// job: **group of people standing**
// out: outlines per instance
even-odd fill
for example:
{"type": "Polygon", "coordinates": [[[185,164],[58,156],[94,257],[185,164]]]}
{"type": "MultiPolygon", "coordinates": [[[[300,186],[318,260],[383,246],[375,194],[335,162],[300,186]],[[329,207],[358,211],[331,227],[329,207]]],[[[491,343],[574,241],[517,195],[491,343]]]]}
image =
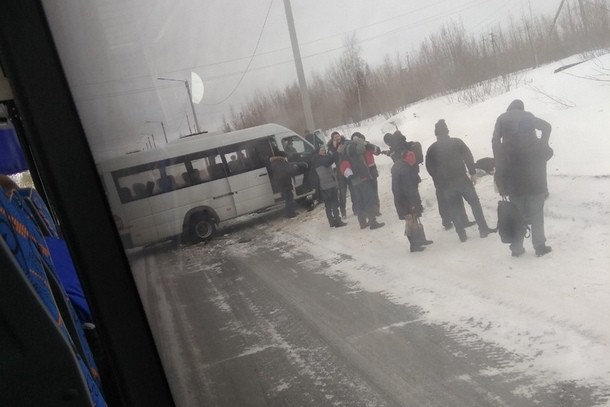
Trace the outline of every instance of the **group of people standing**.
{"type": "MultiPolygon", "coordinates": [[[[363,134],[355,132],[349,140],[336,131],[331,134],[331,141],[314,153],[312,165],[318,175],[320,196],[324,203],[329,227],[345,226],[347,195],[349,189],[353,212],[357,217],[361,229],[377,229],[385,225],[376,218],[381,215],[377,179],[379,175],[374,156],[384,153],[394,161],[391,171],[394,202],[398,218],[405,221],[405,230],[412,252],[422,251],[433,242],[425,237],[420,219],[423,209],[418,187],[421,181],[419,173],[420,164],[424,164],[434,183],[442,225],[446,230],[454,228],[461,243],[468,240],[466,228],[476,223],[481,239],[498,230],[488,225],[475,187],[477,176],[473,155],[468,147],[461,139],[449,136],[449,128],[443,119],[436,121],[434,132],[437,140],[427,149],[424,160],[420,143],[407,140],[401,132],[388,133],[383,137],[390,150],[383,151],[377,146],[368,142],[363,134]],[[469,220],[465,210],[464,200],[471,208],[475,221],[469,220]]],[[[546,163],[554,154],[548,143],[551,130],[550,124],[526,111],[522,101],[514,100],[506,112],[498,117],[492,139],[495,168],[495,181],[500,195],[517,206],[527,224],[531,225],[532,240],[536,255],[541,256],[552,251],[545,243],[543,209],[548,190],[546,179],[546,163]],[[541,137],[537,137],[536,130],[541,131],[541,137]]],[[[510,243],[512,256],[521,256],[525,251],[522,237],[510,243]]]]}
{"type": "Polygon", "coordinates": [[[357,217],[361,229],[377,229],[384,226],[384,223],[378,222],[376,218],[381,215],[377,181],[378,173],[374,157],[382,151],[376,146],[367,142],[365,136],[357,132],[348,140],[337,132],[332,132],[330,141],[327,146],[321,147],[313,159],[313,166],[320,180],[320,188],[325,207],[328,220],[331,227],[344,225],[341,219],[346,217],[347,193],[349,188],[352,205],[352,211],[357,217]]]}

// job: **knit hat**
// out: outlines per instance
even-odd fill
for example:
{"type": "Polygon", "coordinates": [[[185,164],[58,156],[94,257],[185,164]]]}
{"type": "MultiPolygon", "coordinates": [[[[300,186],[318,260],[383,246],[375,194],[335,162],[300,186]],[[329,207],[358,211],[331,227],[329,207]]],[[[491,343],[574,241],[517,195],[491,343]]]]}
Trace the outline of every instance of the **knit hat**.
{"type": "Polygon", "coordinates": [[[509,105],[507,109],[507,111],[514,110],[519,110],[523,111],[524,109],[524,105],[523,101],[519,99],[514,99],[509,105]]]}
{"type": "Polygon", "coordinates": [[[388,145],[390,145],[392,142],[392,133],[386,133],[383,138],[384,142],[388,145]]]}
{"type": "Polygon", "coordinates": [[[406,141],[406,137],[398,130],[396,130],[393,134],[394,141],[397,142],[406,141]]]}
{"type": "Polygon", "coordinates": [[[434,132],[436,136],[443,135],[447,135],[449,134],[449,130],[444,120],[442,119],[435,124],[435,128],[434,132]]]}

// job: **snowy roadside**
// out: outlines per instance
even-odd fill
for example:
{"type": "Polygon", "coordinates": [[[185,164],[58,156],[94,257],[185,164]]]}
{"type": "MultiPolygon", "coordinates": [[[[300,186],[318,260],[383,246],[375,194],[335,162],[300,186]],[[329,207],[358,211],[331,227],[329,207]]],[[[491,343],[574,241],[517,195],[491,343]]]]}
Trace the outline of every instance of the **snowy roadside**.
{"type": "MultiPolygon", "coordinates": [[[[382,212],[386,227],[373,231],[359,229],[355,217],[349,215],[347,228],[328,229],[322,205],[311,212],[303,212],[294,220],[277,220],[271,226],[271,241],[253,241],[254,246],[276,247],[284,257],[294,256],[290,248],[313,255],[324,267],[313,268],[311,272],[324,273],[331,277],[345,279],[357,290],[380,292],[396,303],[419,307],[429,324],[443,325],[457,341],[466,345],[500,347],[513,357],[502,361],[503,369],[491,369],[484,374],[513,377],[526,375],[535,378],[533,387],[518,389],[522,396],[534,395],[540,389],[564,381],[598,389],[601,400],[609,395],[608,379],[610,375],[610,328],[603,322],[607,317],[607,290],[610,280],[604,266],[610,263],[610,256],[602,249],[608,245],[608,223],[599,224],[599,219],[608,208],[601,199],[582,204],[575,202],[571,206],[561,191],[575,180],[562,178],[552,183],[555,192],[547,204],[547,233],[555,251],[544,258],[536,258],[530,248],[527,255],[517,259],[511,257],[507,248],[496,235],[480,240],[475,227],[468,229],[470,239],[460,244],[454,231],[443,231],[435,205],[425,209],[424,220],[428,236],[436,242],[423,253],[409,254],[402,223],[395,215],[390,194],[382,186],[382,212]],[[570,242],[582,230],[587,230],[587,236],[598,235],[598,241],[570,242]]],[[[477,186],[489,223],[495,224],[495,197],[491,177],[483,177],[477,186]]],[[[435,204],[433,188],[421,188],[424,201],[435,204]]],[[[598,191],[606,191],[610,185],[609,179],[594,179],[598,191]]],[[[388,181],[382,176],[382,185],[388,181]]]]}

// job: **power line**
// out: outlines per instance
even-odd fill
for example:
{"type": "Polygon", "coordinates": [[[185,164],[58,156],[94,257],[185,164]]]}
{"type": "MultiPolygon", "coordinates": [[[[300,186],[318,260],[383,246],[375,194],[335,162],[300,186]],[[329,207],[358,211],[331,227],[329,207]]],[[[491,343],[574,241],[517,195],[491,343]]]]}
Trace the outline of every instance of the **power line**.
{"type": "MultiPolygon", "coordinates": [[[[265,55],[277,51],[272,51],[256,55],[256,51],[259,45],[262,34],[267,21],[273,0],[270,4],[254,50],[246,67],[243,71],[230,72],[219,75],[206,77],[206,81],[213,81],[237,75],[241,75],[240,79],[229,95],[219,102],[211,103],[204,103],[204,105],[212,106],[224,103],[227,100],[233,95],[243,80],[247,73],[258,71],[274,67],[291,63],[293,60],[287,60],[275,63],[259,66],[254,68],[250,68],[255,56],[265,55]]],[[[485,0],[474,0],[463,5],[441,12],[418,21],[418,22],[406,24],[378,34],[359,40],[360,43],[367,42],[389,35],[394,34],[405,29],[410,30],[443,18],[449,17],[479,6],[487,1],[485,0]]],[[[108,97],[113,97],[154,91],[166,88],[150,87],[126,91],[122,91],[98,95],[82,99],[86,101],[101,99],[108,97]]],[[[321,55],[345,49],[344,45],[320,51],[303,56],[302,59],[309,59],[321,55]]],[[[397,16],[385,20],[360,27],[354,30],[344,32],[343,34],[353,32],[389,21],[399,17],[397,16]]],[[[402,16],[427,8],[423,7],[401,15],[402,16]]],[[[521,6],[527,0],[523,0],[511,9],[521,6]]],[[[308,44],[320,41],[320,39],[303,43],[308,44]]],[[[336,34],[332,36],[326,37],[326,39],[335,37],[342,34],[336,34]]],[[[443,0],[432,5],[435,5],[443,2],[447,0],[443,0]]],[[[146,75],[141,78],[148,78],[151,76],[146,75]]],[[[239,58],[232,61],[244,59],[245,58],[239,58]]]]}
{"type": "Polygon", "coordinates": [[[234,93],[237,89],[241,83],[247,72],[255,56],[262,37],[263,32],[267,22],[273,1],[271,0],[262,26],[255,46],[254,50],[248,63],[242,75],[233,89],[229,93],[225,98],[218,102],[214,103],[202,103],[205,105],[217,105],[222,103],[229,99],[234,93]]]}
{"type": "MultiPolygon", "coordinates": [[[[103,81],[83,83],[77,86],[90,86],[101,85],[106,83],[149,78],[152,76],[160,76],[169,75],[188,70],[194,70],[216,66],[239,61],[246,59],[251,59],[253,55],[247,56],[239,57],[216,62],[188,67],[178,70],[161,72],[149,75],[140,75],[118,79],[103,81]]],[[[371,27],[412,14],[422,11],[428,8],[433,7],[451,0],[440,0],[440,1],[421,7],[417,9],[408,11],[404,13],[395,15],[392,17],[372,23],[367,25],[361,26],[354,30],[350,30],[324,37],[305,42],[299,45],[304,46],[309,45],[317,42],[324,41],[350,33],[371,27]]],[[[284,47],[273,50],[257,54],[254,56],[262,56],[291,49],[288,47],[284,47]]],[[[484,4],[485,0],[474,0],[484,4]]],[[[421,25],[416,22],[415,25],[421,25]]]]}
{"type": "Polygon", "coordinates": [[[522,0],[515,5],[511,5],[511,1],[506,1],[503,6],[498,9],[496,9],[491,13],[474,25],[473,30],[475,31],[481,27],[485,26],[490,27],[495,24],[501,20],[505,19],[507,15],[509,15],[515,10],[523,6],[527,0],[522,0]],[[495,17],[495,18],[488,22],[489,19],[495,17]],[[507,8],[506,12],[501,10],[507,8]]]}

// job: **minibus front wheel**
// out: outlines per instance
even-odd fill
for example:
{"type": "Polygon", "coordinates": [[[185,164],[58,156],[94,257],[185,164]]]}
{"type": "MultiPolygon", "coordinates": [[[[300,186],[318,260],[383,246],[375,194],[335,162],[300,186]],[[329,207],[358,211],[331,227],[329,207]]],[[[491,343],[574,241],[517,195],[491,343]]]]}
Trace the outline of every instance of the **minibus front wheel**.
{"type": "Polygon", "coordinates": [[[193,241],[205,241],[211,239],[215,235],[216,231],[216,223],[214,219],[210,217],[203,215],[195,216],[190,220],[190,234],[193,241]]]}

